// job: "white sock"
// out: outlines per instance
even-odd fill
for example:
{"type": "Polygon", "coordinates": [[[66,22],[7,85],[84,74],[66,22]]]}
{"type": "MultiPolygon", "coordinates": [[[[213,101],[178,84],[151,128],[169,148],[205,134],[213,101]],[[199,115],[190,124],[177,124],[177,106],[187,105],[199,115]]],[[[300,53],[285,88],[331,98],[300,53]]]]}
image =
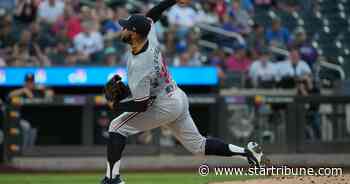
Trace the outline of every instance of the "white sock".
{"type": "Polygon", "coordinates": [[[245,153],[245,152],[244,148],[231,144],[229,144],[229,150],[234,153],[245,153]]]}
{"type": "Polygon", "coordinates": [[[120,163],[121,161],[120,160],[114,164],[112,172],[112,177],[110,175],[110,166],[109,162],[107,162],[107,166],[106,175],[107,178],[113,178],[111,179],[116,178],[117,175],[119,175],[120,163]]]}

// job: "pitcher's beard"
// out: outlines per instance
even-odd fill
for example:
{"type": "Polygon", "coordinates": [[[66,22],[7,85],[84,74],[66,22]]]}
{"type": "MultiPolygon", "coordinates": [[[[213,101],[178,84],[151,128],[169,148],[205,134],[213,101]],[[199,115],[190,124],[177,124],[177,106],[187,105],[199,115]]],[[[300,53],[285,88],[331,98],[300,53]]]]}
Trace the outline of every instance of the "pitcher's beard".
{"type": "Polygon", "coordinates": [[[130,35],[128,36],[122,36],[121,40],[123,40],[121,41],[127,44],[130,44],[131,46],[131,40],[132,40],[130,35]]]}

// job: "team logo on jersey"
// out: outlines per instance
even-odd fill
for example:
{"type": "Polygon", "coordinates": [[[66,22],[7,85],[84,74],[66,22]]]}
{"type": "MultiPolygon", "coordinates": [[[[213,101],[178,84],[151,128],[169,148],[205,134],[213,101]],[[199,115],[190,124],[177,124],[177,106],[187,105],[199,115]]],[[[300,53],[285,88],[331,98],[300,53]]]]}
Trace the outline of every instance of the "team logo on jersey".
{"type": "Polygon", "coordinates": [[[69,83],[75,84],[80,83],[80,84],[88,82],[87,81],[87,74],[85,70],[83,69],[77,69],[76,71],[68,75],[68,79],[69,83]]]}

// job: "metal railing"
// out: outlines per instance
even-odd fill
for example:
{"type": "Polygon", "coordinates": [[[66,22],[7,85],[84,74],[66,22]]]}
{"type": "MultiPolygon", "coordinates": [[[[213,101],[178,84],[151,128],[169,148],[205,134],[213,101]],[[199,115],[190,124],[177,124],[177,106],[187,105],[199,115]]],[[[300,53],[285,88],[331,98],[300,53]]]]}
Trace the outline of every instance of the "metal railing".
{"type": "Polygon", "coordinates": [[[197,24],[196,26],[201,29],[204,30],[218,34],[228,37],[230,37],[236,39],[240,44],[244,44],[246,43],[244,39],[240,34],[222,29],[215,26],[213,26],[206,24],[197,24]]]}
{"type": "MultiPolygon", "coordinates": [[[[205,24],[198,24],[197,27],[203,30],[205,30],[211,32],[235,39],[241,44],[245,44],[246,43],[244,39],[240,34],[233,32],[227,31],[223,29],[213,26],[205,24]]],[[[341,66],[328,62],[323,58],[324,59],[320,59],[320,66],[328,69],[331,70],[338,72],[341,80],[345,80],[346,76],[345,72],[341,66]]],[[[200,40],[199,43],[201,46],[213,49],[218,49],[219,45],[216,43],[205,40],[200,40]]],[[[288,57],[289,53],[287,50],[275,47],[270,47],[271,52],[283,55],[288,57]]],[[[224,51],[228,53],[232,53],[234,49],[226,47],[223,47],[224,51]]]]}

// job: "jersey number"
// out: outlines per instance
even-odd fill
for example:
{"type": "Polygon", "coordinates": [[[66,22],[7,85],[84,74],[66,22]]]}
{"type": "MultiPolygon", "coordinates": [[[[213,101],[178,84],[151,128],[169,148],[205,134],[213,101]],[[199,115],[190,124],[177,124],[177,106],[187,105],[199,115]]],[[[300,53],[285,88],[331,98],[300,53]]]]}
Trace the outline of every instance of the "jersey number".
{"type": "Polygon", "coordinates": [[[170,83],[170,75],[168,71],[167,65],[165,63],[163,57],[161,60],[161,69],[160,76],[165,78],[165,82],[168,83],[170,83]]]}

